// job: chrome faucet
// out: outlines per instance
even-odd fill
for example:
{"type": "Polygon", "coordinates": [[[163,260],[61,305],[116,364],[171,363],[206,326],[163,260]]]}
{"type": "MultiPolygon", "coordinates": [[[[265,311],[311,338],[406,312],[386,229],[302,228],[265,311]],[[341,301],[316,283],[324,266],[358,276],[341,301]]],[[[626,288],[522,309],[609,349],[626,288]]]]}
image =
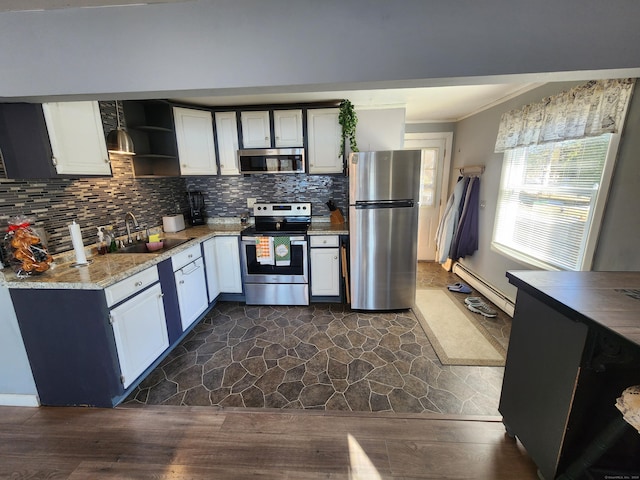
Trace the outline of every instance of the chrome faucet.
{"type": "Polygon", "coordinates": [[[129,244],[133,243],[132,240],[130,227],[129,220],[132,220],[135,228],[138,229],[139,227],[138,221],[132,212],[127,212],[125,215],[125,225],[127,233],[127,241],[129,244]]]}

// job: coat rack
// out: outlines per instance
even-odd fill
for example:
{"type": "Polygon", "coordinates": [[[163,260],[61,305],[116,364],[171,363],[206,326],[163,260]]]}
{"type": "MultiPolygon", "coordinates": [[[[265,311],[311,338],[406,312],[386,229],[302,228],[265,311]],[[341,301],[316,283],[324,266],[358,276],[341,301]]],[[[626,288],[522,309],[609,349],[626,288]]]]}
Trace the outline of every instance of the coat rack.
{"type": "Polygon", "coordinates": [[[478,176],[482,175],[485,169],[485,165],[475,165],[473,166],[464,166],[459,168],[460,174],[463,176],[478,176]]]}

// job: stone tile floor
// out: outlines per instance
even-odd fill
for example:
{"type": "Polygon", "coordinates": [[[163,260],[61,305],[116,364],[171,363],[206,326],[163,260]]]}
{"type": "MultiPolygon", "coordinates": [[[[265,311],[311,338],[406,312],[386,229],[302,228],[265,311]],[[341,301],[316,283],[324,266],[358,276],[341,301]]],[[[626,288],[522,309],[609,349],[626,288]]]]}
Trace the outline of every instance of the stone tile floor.
{"type": "MultiPolygon", "coordinates": [[[[122,406],[146,405],[207,405],[225,407],[280,408],[404,412],[416,413],[429,412],[453,414],[496,415],[504,369],[500,367],[442,366],[416,318],[410,310],[398,312],[354,312],[344,305],[316,304],[306,307],[268,306],[250,306],[236,302],[220,302],[146,379],[126,399],[122,406]]],[[[420,262],[418,270],[418,288],[443,287],[460,279],[436,264],[420,262]]],[[[511,319],[501,311],[495,319],[479,318],[488,331],[506,348],[511,319]]],[[[461,303],[467,295],[459,294],[461,303]]]]}

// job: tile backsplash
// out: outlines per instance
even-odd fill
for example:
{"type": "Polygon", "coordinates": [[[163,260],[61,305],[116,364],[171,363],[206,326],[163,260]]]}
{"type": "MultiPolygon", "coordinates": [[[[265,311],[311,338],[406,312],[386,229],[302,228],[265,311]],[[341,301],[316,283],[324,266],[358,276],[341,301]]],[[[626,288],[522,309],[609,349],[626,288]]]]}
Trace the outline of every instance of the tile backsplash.
{"type": "Polygon", "coordinates": [[[248,211],[247,204],[247,198],[256,198],[258,202],[312,202],[312,216],[329,216],[329,211],[325,203],[331,198],[347,217],[348,209],[348,177],[341,175],[322,175],[288,174],[266,175],[259,175],[204,177],[190,177],[186,179],[187,190],[204,192],[206,213],[209,218],[220,217],[237,217],[248,211]]]}
{"type": "MultiPolygon", "coordinates": [[[[74,178],[38,180],[7,180],[2,170],[0,153],[0,232],[9,218],[18,215],[25,215],[33,220],[35,226],[43,227],[47,233],[50,253],[58,253],[72,249],[68,226],[74,220],[81,225],[85,246],[96,242],[96,226],[113,225],[123,235],[125,212],[132,211],[140,223],[154,226],[162,224],[162,216],[187,211],[187,206],[186,189],[203,191],[207,217],[237,217],[248,210],[246,199],[252,197],[262,201],[296,201],[311,202],[314,217],[329,215],[325,202],[332,198],[346,216],[348,204],[348,178],[341,175],[306,175],[302,174],[213,177],[135,178],[130,157],[112,156],[113,177],[74,178]]],[[[116,126],[115,102],[100,102],[104,129],[106,133],[116,126]]]]}

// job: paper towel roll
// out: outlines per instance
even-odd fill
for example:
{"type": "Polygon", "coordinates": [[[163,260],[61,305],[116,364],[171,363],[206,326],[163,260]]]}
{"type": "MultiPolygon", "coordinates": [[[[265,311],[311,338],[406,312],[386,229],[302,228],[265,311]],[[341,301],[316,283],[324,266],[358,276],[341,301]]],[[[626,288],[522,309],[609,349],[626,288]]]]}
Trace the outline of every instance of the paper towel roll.
{"type": "Polygon", "coordinates": [[[88,264],[86,257],[82,237],[80,226],[74,220],[73,223],[68,226],[70,232],[72,243],[74,249],[76,260],[76,264],[88,264]]]}

